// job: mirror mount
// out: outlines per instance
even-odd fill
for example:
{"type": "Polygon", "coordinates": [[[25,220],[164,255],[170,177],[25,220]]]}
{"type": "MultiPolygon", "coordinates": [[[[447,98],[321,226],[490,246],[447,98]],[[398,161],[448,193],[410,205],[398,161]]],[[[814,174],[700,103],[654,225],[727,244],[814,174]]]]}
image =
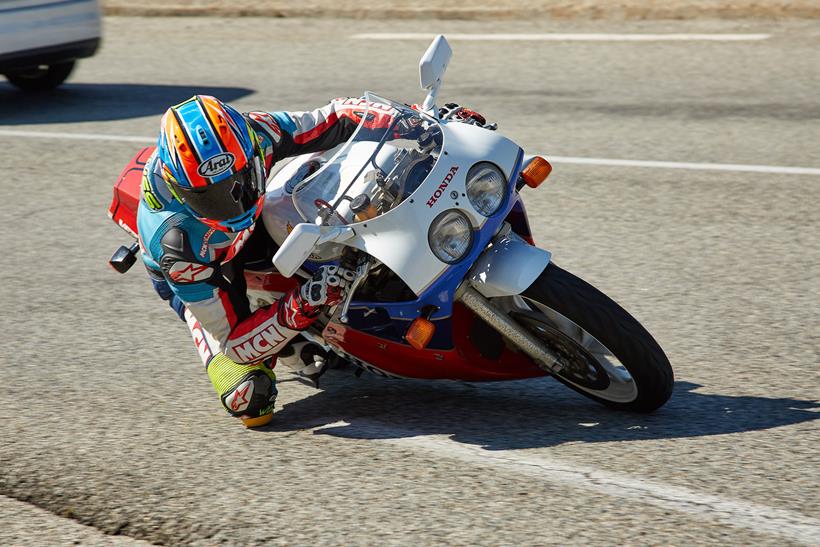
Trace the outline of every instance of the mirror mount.
{"type": "Polygon", "coordinates": [[[444,35],[438,35],[433,41],[422,57],[419,64],[420,81],[420,85],[422,89],[429,92],[422,106],[424,111],[431,113],[434,117],[438,118],[438,112],[436,106],[436,98],[442,83],[442,79],[452,55],[452,50],[444,35]]]}
{"type": "Polygon", "coordinates": [[[350,239],[355,236],[355,231],[350,226],[321,226],[309,223],[301,223],[296,225],[277,251],[273,258],[273,263],[277,270],[285,277],[290,277],[297,271],[310,256],[316,246],[326,243],[341,243],[350,239]]]}

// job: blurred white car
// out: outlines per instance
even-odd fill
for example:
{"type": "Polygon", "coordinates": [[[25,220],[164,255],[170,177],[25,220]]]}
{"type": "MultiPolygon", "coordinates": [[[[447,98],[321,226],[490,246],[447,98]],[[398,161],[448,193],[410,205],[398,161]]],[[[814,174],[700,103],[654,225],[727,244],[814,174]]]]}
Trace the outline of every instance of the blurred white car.
{"type": "Polygon", "coordinates": [[[92,56],[98,49],[101,33],[101,12],[98,0],[0,0],[0,72],[15,86],[28,91],[36,91],[54,88],[64,82],[73,69],[78,59],[92,56]]]}

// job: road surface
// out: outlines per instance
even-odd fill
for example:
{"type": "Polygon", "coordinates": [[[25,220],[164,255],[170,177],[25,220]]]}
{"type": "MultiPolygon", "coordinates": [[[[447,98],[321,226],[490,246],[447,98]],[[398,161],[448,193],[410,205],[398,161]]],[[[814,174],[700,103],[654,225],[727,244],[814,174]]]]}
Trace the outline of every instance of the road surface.
{"type": "MultiPolygon", "coordinates": [[[[818,400],[820,396],[820,109],[819,24],[810,22],[529,23],[389,22],[108,18],[102,53],[82,63],[69,84],[49,97],[26,97],[0,82],[0,193],[2,380],[0,410],[0,542],[32,544],[74,542],[68,526],[42,524],[23,501],[104,532],[162,544],[413,545],[820,545],[818,400]],[[163,109],[198,92],[216,95],[242,108],[304,109],[368,89],[409,102],[418,102],[417,63],[426,41],[353,39],[354,33],[465,33],[768,34],[757,41],[453,41],[454,55],[440,99],[471,105],[528,150],[560,158],[548,183],[525,194],[537,242],[553,252],[555,261],[621,301],[655,336],[669,355],[678,381],[671,401],[651,417],[613,413],[547,379],[499,384],[399,381],[329,372],[319,392],[282,376],[278,415],[265,430],[247,431],[221,411],[184,326],[153,293],[140,267],[121,277],[106,267],[107,258],[127,237],[105,217],[113,182],[141,143],[155,136],[163,109]],[[687,163],[685,169],[653,164],[613,165],[612,160],[687,163]],[[714,169],[714,164],[766,166],[764,170],[714,169]]],[[[79,530],[76,542],[99,543],[79,530]]]]}

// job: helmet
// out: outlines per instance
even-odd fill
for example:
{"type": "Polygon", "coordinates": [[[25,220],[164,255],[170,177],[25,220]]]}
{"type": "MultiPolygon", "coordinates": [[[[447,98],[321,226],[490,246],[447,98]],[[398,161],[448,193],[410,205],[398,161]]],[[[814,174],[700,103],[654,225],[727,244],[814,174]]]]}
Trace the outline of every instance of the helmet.
{"type": "Polygon", "coordinates": [[[173,195],[196,218],[210,227],[227,232],[237,232],[251,227],[261,213],[264,196],[265,175],[257,136],[240,113],[228,105],[210,96],[198,95],[167,110],[162,119],[158,147],[159,158],[162,164],[162,174],[173,195]]]}

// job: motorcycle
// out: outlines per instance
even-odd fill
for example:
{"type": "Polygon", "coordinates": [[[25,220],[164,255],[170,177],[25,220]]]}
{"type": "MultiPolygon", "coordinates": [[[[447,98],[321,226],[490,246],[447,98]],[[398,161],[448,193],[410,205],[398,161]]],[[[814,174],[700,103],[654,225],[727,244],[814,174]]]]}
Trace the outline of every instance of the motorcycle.
{"type": "MultiPolygon", "coordinates": [[[[308,278],[321,264],[338,263],[357,273],[344,301],[302,334],[315,348],[311,355],[320,363],[344,362],[383,377],[477,381],[517,380],[548,375],[585,396],[613,408],[650,413],[668,401],[673,387],[673,372],[664,351],[642,325],[604,293],[554,263],[550,252],[535,246],[520,191],[538,188],[552,170],[547,159],[525,155],[522,148],[487,124],[442,117],[435,103],[452,51],[444,36],[437,36],[420,61],[420,83],[427,96],[422,105],[413,107],[369,93],[353,102],[361,121],[349,141],[329,151],[300,156],[276,164],[267,181],[262,223],[278,247],[271,264],[245,273],[252,310],[268,305],[299,280],[308,278]]],[[[145,148],[133,159],[116,184],[109,216],[121,227],[137,238],[136,215],[142,170],[153,148],[145,148]]],[[[135,262],[139,243],[118,249],[110,263],[122,273],[135,262]]]]}

